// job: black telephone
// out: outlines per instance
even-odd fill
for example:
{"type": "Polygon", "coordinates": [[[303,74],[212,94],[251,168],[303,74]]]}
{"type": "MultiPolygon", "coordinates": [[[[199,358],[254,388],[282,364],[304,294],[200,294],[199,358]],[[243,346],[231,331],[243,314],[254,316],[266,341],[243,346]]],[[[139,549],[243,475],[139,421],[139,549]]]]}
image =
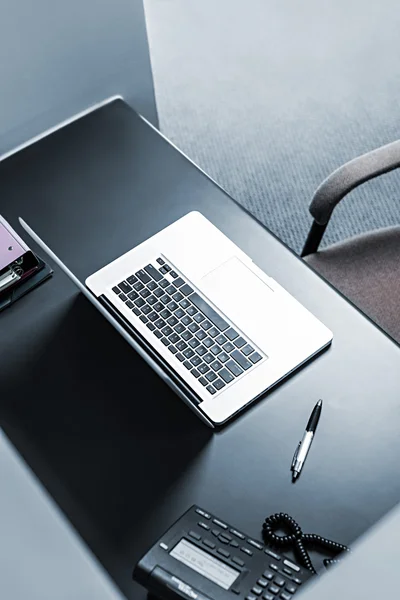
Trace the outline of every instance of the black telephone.
{"type": "Polygon", "coordinates": [[[260,541],[255,540],[229,524],[197,506],[193,506],[175,522],[172,526],[145,555],[134,568],[133,577],[157,597],[163,600],[235,600],[291,600],[301,584],[312,577],[312,573],[260,541]]]}

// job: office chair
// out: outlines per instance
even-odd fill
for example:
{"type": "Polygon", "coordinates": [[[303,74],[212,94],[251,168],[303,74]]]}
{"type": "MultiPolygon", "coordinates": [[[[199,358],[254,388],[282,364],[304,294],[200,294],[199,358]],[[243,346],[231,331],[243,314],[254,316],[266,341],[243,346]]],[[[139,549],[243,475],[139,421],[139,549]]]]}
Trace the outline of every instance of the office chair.
{"type": "Polygon", "coordinates": [[[333,211],[339,202],[352,190],[364,182],[395,169],[400,166],[400,140],[360,156],[338,168],[317,188],[309,208],[314,220],[301,254],[304,260],[331,283],[400,344],[400,226],[384,228],[369,233],[356,236],[319,251],[318,248],[333,211]]]}

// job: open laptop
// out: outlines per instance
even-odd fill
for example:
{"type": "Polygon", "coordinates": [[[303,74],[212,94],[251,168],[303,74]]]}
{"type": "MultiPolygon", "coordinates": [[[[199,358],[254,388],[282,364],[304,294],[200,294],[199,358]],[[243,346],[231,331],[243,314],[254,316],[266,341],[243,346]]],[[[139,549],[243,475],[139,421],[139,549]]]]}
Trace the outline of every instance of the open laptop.
{"type": "Polygon", "coordinates": [[[275,281],[258,268],[248,256],[200,213],[191,212],[90,276],[84,285],[78,280],[24,221],[20,220],[22,226],[48,255],[52,258],[111,323],[184,400],[206,424],[212,427],[223,424],[312,357],[330,344],[333,334],[275,281]]]}

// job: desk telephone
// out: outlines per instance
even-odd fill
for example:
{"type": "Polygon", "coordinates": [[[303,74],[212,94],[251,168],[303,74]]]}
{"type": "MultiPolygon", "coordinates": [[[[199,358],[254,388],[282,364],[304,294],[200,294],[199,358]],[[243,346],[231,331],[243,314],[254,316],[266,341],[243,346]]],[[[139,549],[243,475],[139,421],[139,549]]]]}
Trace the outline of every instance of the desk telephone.
{"type": "Polygon", "coordinates": [[[157,597],[163,600],[260,600],[291,600],[298,590],[300,585],[312,577],[312,573],[269,546],[253,538],[197,506],[192,506],[183,516],[179,518],[138,563],[134,569],[133,577],[157,597]]]}

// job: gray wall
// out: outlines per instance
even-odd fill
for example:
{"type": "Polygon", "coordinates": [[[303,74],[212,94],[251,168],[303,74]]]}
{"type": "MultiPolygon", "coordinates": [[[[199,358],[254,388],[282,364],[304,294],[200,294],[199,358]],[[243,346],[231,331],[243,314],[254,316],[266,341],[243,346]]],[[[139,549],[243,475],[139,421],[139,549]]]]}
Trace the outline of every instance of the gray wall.
{"type": "Polygon", "coordinates": [[[140,113],[157,125],[157,117],[142,0],[0,0],[0,155],[74,114],[111,95],[120,94],[140,113]]]}

